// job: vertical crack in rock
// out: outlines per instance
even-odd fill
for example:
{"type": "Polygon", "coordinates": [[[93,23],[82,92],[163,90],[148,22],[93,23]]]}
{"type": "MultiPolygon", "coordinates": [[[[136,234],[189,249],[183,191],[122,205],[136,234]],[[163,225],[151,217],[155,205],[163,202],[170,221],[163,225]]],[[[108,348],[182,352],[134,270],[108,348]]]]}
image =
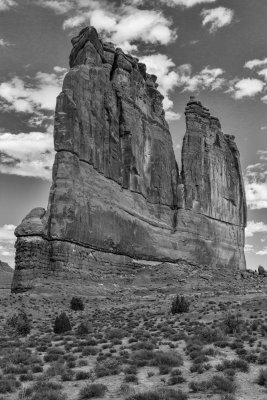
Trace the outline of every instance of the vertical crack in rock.
{"type": "Polygon", "coordinates": [[[147,73],[145,65],[108,42],[101,41],[95,29],[91,27],[82,30],[78,36],[72,39],[73,48],[70,55],[70,69],[64,80],[62,91],[57,99],[55,116],[54,139],[56,153],[51,186],[47,210],[37,208],[31,211],[16,229],[16,265],[12,288],[13,292],[24,291],[43,284],[45,278],[68,280],[82,279],[86,282],[96,278],[98,269],[110,271],[130,270],[136,268],[136,260],[161,263],[167,262],[176,263],[182,260],[189,265],[197,264],[234,270],[245,269],[244,244],[244,230],[246,223],[246,202],[238,151],[232,135],[223,135],[219,120],[211,115],[201,103],[192,97],[186,107],[186,133],[183,141],[181,174],[176,163],[171,137],[162,104],[163,96],[157,89],[156,76],[147,73]]]}

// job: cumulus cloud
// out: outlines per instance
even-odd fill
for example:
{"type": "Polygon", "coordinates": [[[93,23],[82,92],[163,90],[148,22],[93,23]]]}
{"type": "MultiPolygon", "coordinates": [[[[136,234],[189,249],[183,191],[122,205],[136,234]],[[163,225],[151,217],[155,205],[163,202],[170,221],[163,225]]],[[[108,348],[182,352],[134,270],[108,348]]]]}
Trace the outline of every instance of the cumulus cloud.
{"type": "Polygon", "coordinates": [[[9,42],[4,40],[5,39],[0,38],[0,47],[7,47],[11,46],[11,42],[10,44],[9,42]]]}
{"type": "Polygon", "coordinates": [[[1,260],[9,263],[10,266],[14,266],[14,244],[16,239],[14,233],[16,226],[12,224],[6,224],[2,226],[0,226],[0,252],[1,260]]]}
{"type": "Polygon", "coordinates": [[[13,7],[17,5],[17,2],[14,0],[0,0],[0,11],[6,11],[13,7]]]}
{"type": "Polygon", "coordinates": [[[35,132],[14,134],[10,133],[0,133],[0,173],[40,178],[46,180],[51,180],[51,170],[54,157],[53,136],[51,131],[46,132],[35,132]]]}
{"type": "Polygon", "coordinates": [[[147,65],[147,73],[157,75],[157,82],[159,85],[158,89],[165,97],[163,101],[163,105],[165,109],[166,113],[166,118],[169,120],[176,120],[181,118],[180,114],[176,113],[172,110],[173,106],[173,101],[169,97],[170,92],[178,85],[178,81],[179,77],[177,72],[174,70],[175,64],[172,60],[165,55],[159,53],[139,58],[141,59],[139,60],[147,65]]]}
{"type": "Polygon", "coordinates": [[[267,247],[266,247],[261,250],[255,253],[258,255],[267,255],[267,247]]]}
{"type": "MultiPolygon", "coordinates": [[[[261,78],[262,76],[264,80],[267,81],[267,58],[263,58],[265,59],[254,59],[249,61],[245,63],[244,67],[257,72],[257,73],[261,78]]],[[[267,102],[267,96],[264,96],[262,99],[263,102],[267,102]]]]}
{"type": "Polygon", "coordinates": [[[261,60],[259,59],[254,59],[249,61],[245,63],[244,67],[252,70],[253,69],[260,67],[267,66],[267,58],[265,58],[261,60]]]}
{"type": "Polygon", "coordinates": [[[41,0],[36,3],[43,7],[49,8],[58,14],[66,14],[67,16],[63,24],[63,29],[75,29],[88,24],[94,26],[101,34],[105,38],[113,41],[125,51],[132,51],[137,50],[137,42],[141,42],[149,44],[155,44],[159,43],[165,45],[175,40],[177,36],[176,32],[172,27],[172,21],[164,16],[161,11],[152,9],[141,9],[138,7],[143,1],[124,2],[119,6],[106,0],[41,0]]]}
{"type": "Polygon", "coordinates": [[[237,100],[239,100],[245,97],[254,97],[258,94],[262,92],[266,84],[262,81],[258,79],[254,78],[245,78],[238,80],[234,80],[234,81],[230,83],[230,87],[229,92],[232,92],[233,97],[237,100]]]}
{"type": "Polygon", "coordinates": [[[13,240],[14,238],[14,231],[16,227],[15,225],[11,224],[6,224],[0,227],[0,241],[8,240],[13,240]]]}
{"type": "Polygon", "coordinates": [[[218,0],[161,0],[161,2],[168,5],[169,6],[182,6],[188,8],[192,7],[196,5],[211,3],[214,3],[218,0]]]}
{"type": "Polygon", "coordinates": [[[255,222],[253,219],[252,221],[248,221],[247,226],[245,231],[246,237],[253,237],[255,233],[267,233],[267,224],[265,224],[261,221],[259,222],[255,222]]]}
{"type": "Polygon", "coordinates": [[[259,162],[253,165],[249,165],[246,169],[245,177],[244,177],[246,193],[248,207],[251,209],[262,209],[267,208],[267,151],[260,150],[258,153],[259,158],[259,162]]]}
{"type": "MultiPolygon", "coordinates": [[[[57,96],[61,90],[61,89],[64,70],[55,70],[55,73],[50,73],[38,72],[35,77],[23,79],[17,76],[13,77],[11,80],[0,83],[0,101],[3,111],[14,111],[24,113],[32,113],[41,110],[54,110],[57,96]]],[[[54,67],[57,69],[61,67],[54,67]]]]}
{"type": "Polygon", "coordinates": [[[219,29],[230,24],[233,20],[234,16],[234,11],[228,8],[222,7],[216,7],[218,8],[210,9],[206,9],[202,10],[201,14],[202,20],[202,25],[205,26],[207,25],[209,28],[209,32],[212,33],[216,32],[219,29]]]}
{"type": "Polygon", "coordinates": [[[133,51],[137,49],[136,42],[140,41],[144,43],[154,44],[159,43],[165,45],[175,40],[177,36],[175,30],[171,28],[172,21],[166,18],[161,11],[140,9],[133,6],[124,6],[120,7],[115,10],[107,5],[102,4],[102,7],[96,8],[96,4],[92,3],[87,10],[78,10],[75,15],[65,20],[63,27],[65,29],[78,27],[85,23],[93,26],[106,38],[114,42],[125,51],[133,51]]]}
{"type": "Polygon", "coordinates": [[[179,66],[177,70],[178,74],[178,86],[182,87],[183,91],[194,92],[198,92],[201,90],[209,89],[210,90],[217,90],[223,87],[225,80],[222,76],[224,74],[224,70],[220,68],[213,68],[209,66],[205,66],[199,73],[193,74],[191,64],[184,64],[179,66]]]}

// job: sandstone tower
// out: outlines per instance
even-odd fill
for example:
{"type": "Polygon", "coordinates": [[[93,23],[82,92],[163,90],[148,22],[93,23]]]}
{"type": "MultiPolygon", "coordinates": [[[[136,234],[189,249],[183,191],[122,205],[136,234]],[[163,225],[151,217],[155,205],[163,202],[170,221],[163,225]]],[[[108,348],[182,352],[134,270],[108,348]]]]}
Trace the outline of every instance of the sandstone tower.
{"type": "Polygon", "coordinates": [[[136,262],[140,264],[158,261],[175,263],[181,260],[193,264],[216,266],[232,269],[245,269],[244,244],[244,229],[246,225],[246,202],[238,150],[233,136],[223,134],[219,120],[211,116],[208,110],[192,97],[186,107],[186,129],[182,152],[182,168],[180,172],[175,159],[171,137],[162,106],[163,97],[157,89],[156,76],[146,73],[146,66],[133,57],[125,54],[111,43],[102,42],[94,28],[85,28],[72,41],[73,47],[70,57],[70,70],[65,77],[62,93],[58,96],[55,117],[54,139],[56,154],[53,169],[53,178],[47,210],[35,207],[16,229],[16,264],[12,288],[14,292],[27,290],[42,283],[45,277],[90,280],[96,270],[111,267],[114,272],[126,265],[134,270],[136,262]]]}

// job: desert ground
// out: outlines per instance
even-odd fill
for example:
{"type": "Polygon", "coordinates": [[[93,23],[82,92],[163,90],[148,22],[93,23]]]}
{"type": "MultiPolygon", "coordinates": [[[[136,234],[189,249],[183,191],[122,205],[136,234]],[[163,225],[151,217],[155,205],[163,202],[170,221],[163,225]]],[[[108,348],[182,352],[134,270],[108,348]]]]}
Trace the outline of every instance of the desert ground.
{"type": "MultiPolygon", "coordinates": [[[[77,294],[80,309],[73,310],[71,304],[73,294],[62,286],[60,290],[33,291],[21,294],[10,294],[9,290],[0,290],[0,400],[53,400],[113,399],[144,400],[205,400],[267,400],[267,306],[265,290],[237,295],[204,293],[196,295],[192,292],[184,295],[186,306],[173,315],[171,311],[172,303],[180,293],[157,292],[117,295],[102,295],[93,290],[81,291],[77,294]],[[70,324],[63,333],[54,333],[55,318],[63,312],[67,314],[70,324]],[[22,314],[23,323],[16,324],[22,314]]],[[[177,304],[181,306],[181,296],[177,304]]]]}

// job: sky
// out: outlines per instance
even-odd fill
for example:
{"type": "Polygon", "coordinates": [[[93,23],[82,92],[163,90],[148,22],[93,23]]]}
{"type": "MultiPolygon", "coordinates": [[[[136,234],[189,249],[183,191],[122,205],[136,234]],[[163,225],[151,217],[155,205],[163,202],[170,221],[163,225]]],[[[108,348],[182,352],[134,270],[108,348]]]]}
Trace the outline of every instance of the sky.
{"type": "Polygon", "coordinates": [[[260,265],[267,267],[267,43],[267,0],[57,0],[0,0],[0,228],[0,259],[14,266],[14,229],[32,208],[39,206],[47,207],[48,195],[51,182],[51,170],[54,157],[53,142],[53,119],[56,97],[60,92],[63,79],[68,69],[68,59],[71,49],[70,39],[86,26],[93,25],[105,40],[109,40],[146,63],[148,72],[158,76],[159,89],[164,95],[164,105],[172,136],[177,161],[180,168],[182,138],[185,132],[184,109],[190,95],[194,95],[220,119],[224,133],[235,135],[240,154],[248,205],[248,223],[245,249],[248,269],[256,269],[260,265]]]}

